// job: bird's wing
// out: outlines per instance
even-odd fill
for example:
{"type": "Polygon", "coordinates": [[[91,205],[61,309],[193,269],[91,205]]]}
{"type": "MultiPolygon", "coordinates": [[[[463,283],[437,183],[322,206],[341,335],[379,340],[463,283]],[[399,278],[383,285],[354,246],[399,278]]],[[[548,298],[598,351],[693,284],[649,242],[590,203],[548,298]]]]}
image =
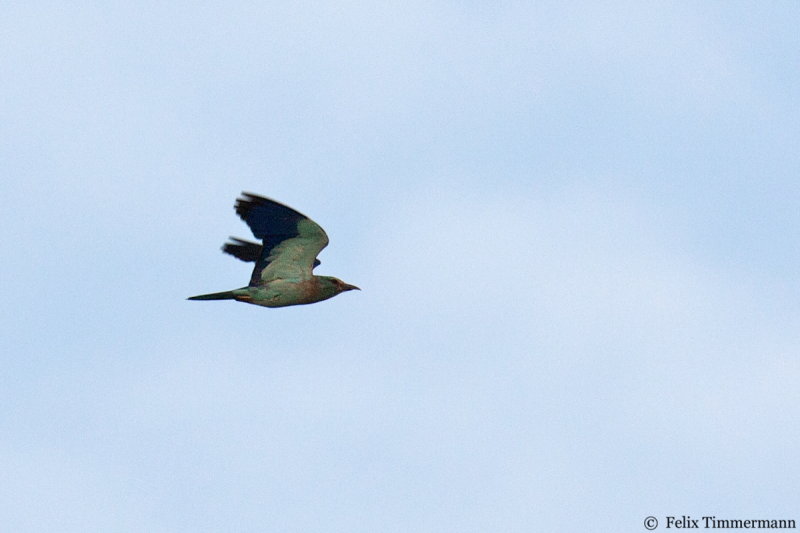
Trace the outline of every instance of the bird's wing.
{"type": "Polygon", "coordinates": [[[222,247],[223,252],[233,256],[245,262],[256,262],[261,255],[262,247],[260,243],[253,242],[233,237],[229,237],[230,242],[226,242],[222,247]]]}
{"type": "Polygon", "coordinates": [[[306,279],[311,277],[316,257],[329,241],[327,235],[319,225],[304,215],[278,202],[249,193],[243,192],[241,197],[236,200],[235,211],[249,226],[255,237],[262,240],[262,248],[251,277],[250,286],[262,285],[275,279],[306,279]]]}
{"type": "MultiPolygon", "coordinates": [[[[222,247],[223,252],[233,256],[245,262],[256,262],[261,255],[262,249],[262,244],[230,236],[229,239],[232,242],[226,242],[222,247]]],[[[312,268],[321,265],[320,259],[315,259],[312,268]]]]}

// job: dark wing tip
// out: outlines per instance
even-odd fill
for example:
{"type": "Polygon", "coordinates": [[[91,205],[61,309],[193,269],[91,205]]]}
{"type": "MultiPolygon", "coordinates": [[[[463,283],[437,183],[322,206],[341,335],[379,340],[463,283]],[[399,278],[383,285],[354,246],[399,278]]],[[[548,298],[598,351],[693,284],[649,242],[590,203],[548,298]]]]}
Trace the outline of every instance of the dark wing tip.
{"type": "Polygon", "coordinates": [[[268,199],[248,192],[242,192],[240,197],[237,199],[234,207],[236,212],[243,220],[247,220],[247,216],[255,205],[261,204],[269,200],[268,199]]]}
{"type": "Polygon", "coordinates": [[[222,251],[239,259],[246,262],[253,262],[257,261],[261,254],[262,248],[261,244],[233,237],[229,237],[230,242],[226,242],[222,247],[222,251]]]}
{"type": "Polygon", "coordinates": [[[297,234],[297,223],[301,220],[309,218],[286,205],[252,193],[242,192],[241,196],[237,199],[234,207],[236,212],[250,227],[256,237],[260,239],[275,236],[293,236],[297,234]]]}

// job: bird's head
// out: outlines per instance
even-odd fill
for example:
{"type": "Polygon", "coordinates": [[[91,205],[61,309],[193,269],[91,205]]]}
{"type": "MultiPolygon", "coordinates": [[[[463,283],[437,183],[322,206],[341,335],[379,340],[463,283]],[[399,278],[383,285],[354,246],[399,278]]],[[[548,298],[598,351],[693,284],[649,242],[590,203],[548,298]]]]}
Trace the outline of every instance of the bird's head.
{"type": "Polygon", "coordinates": [[[322,282],[324,286],[330,290],[332,290],[334,294],[338,294],[342,292],[353,290],[361,290],[360,288],[354,285],[348,284],[337,278],[328,276],[320,276],[322,282]]]}

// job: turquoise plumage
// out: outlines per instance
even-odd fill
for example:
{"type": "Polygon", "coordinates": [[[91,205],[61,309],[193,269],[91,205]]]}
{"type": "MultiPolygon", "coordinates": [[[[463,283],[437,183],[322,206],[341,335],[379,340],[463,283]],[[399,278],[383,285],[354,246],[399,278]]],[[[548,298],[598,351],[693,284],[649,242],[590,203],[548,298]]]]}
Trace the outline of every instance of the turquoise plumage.
{"type": "Polygon", "coordinates": [[[280,307],[313,303],[331,298],[342,292],[361,289],[333,277],[312,275],[312,271],[320,262],[315,258],[330,241],[323,229],[311,219],[289,207],[270,199],[249,193],[242,193],[235,203],[235,211],[248,225],[256,238],[261,239],[262,245],[231,237],[231,241],[223,246],[223,251],[242,260],[255,262],[249,285],[239,289],[190,297],[189,300],[234,300],[267,307],[280,307]]]}

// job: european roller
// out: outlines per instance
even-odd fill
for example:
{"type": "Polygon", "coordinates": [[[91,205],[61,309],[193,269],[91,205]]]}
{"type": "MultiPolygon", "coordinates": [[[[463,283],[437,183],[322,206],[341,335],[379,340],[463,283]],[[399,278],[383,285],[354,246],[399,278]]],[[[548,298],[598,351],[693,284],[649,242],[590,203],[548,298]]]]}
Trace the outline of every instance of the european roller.
{"type": "Polygon", "coordinates": [[[244,192],[235,204],[236,213],[247,223],[255,237],[262,240],[262,244],[232,237],[223,247],[223,251],[244,261],[252,261],[256,263],[248,286],[223,292],[193,296],[188,300],[233,300],[268,307],[281,307],[314,303],[331,298],[343,292],[360,289],[334,277],[313,275],[312,270],[321,263],[315,258],[329,243],[328,237],[323,229],[311,219],[289,207],[267,198],[244,192]]]}

